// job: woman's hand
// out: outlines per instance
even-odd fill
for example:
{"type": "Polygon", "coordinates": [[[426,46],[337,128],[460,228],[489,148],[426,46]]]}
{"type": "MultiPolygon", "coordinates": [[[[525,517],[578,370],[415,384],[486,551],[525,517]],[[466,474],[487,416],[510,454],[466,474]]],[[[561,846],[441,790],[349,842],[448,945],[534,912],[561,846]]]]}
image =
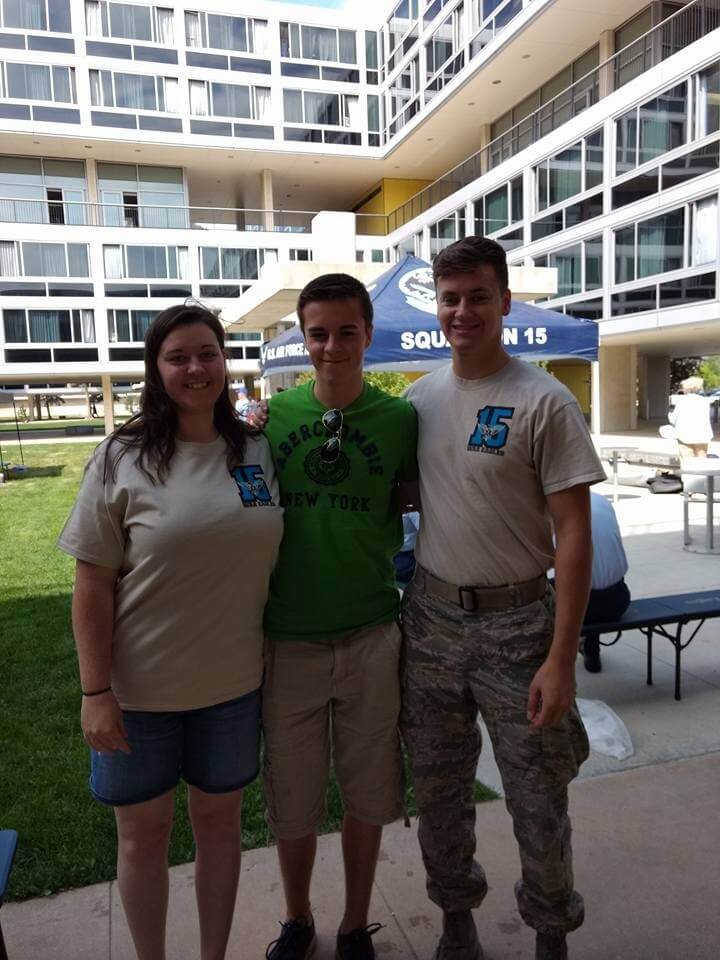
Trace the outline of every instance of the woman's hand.
{"type": "Polygon", "coordinates": [[[100,753],[111,754],[118,749],[127,754],[131,753],[123,720],[122,712],[116,698],[111,690],[104,693],[90,697],[83,697],[81,709],[81,726],[84,738],[89,746],[100,753]]]}

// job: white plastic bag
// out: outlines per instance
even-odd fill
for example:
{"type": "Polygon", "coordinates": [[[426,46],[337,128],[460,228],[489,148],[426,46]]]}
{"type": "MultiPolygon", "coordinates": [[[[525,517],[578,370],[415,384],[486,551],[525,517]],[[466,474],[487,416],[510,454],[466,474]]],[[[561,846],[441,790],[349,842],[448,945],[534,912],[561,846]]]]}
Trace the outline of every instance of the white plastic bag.
{"type": "Polygon", "coordinates": [[[604,755],[620,760],[625,760],[635,752],[628,730],[621,718],[604,702],[596,700],[577,699],[577,704],[582,720],[587,732],[591,749],[604,755]]]}

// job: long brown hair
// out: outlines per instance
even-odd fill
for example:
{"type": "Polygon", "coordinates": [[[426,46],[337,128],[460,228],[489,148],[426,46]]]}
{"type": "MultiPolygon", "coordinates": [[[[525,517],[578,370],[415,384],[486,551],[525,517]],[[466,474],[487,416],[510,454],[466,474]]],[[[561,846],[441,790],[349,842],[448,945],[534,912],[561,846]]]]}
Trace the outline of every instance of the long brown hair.
{"type": "MultiPolygon", "coordinates": [[[[164,388],[158,365],[158,357],[162,343],[175,327],[201,323],[209,327],[216,339],[221,352],[225,350],[224,329],[216,315],[199,304],[171,306],[160,312],[150,325],[145,336],[144,360],[145,364],[144,384],[140,400],[140,411],[111,433],[105,448],[104,479],[115,478],[118,461],[131,449],[136,451],[135,465],[154,483],[163,483],[167,476],[176,447],[175,437],[178,426],[177,409],[164,388]]],[[[257,434],[239,418],[231,400],[227,373],[226,386],[215,403],[213,421],[215,427],[227,444],[229,469],[241,462],[244,456],[247,436],[257,434]]]]}

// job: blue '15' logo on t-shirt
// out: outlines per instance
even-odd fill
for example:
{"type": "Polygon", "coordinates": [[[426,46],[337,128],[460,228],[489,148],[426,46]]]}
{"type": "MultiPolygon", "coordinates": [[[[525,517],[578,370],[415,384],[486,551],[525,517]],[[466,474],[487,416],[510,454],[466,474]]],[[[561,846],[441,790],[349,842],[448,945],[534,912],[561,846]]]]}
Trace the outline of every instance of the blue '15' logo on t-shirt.
{"type": "Polygon", "coordinates": [[[265,481],[262,467],[258,465],[241,465],[230,471],[237,485],[243,506],[248,507],[268,505],[273,505],[272,497],[265,481]]]}
{"type": "Polygon", "coordinates": [[[504,421],[512,419],[515,408],[496,406],[486,406],[478,411],[476,425],[468,443],[468,450],[504,455],[502,448],[506,445],[509,432],[509,425],[504,421]]]}

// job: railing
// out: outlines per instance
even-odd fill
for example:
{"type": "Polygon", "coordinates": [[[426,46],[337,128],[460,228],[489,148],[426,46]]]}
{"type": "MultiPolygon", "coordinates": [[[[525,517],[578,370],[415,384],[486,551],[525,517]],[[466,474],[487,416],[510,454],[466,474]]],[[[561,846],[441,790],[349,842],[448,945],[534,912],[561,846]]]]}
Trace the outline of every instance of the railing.
{"type": "Polygon", "coordinates": [[[148,204],[127,204],[93,203],[81,201],[52,201],[29,198],[0,198],[0,222],[158,229],[230,230],[243,232],[310,233],[314,211],[269,210],[204,206],[164,206],[148,204]]]}
{"type": "Polygon", "coordinates": [[[387,216],[387,232],[391,233],[526,148],[627,83],[720,26],[720,0],[693,0],[689,4],[624,48],[484,147],[414,196],[387,216]]]}

